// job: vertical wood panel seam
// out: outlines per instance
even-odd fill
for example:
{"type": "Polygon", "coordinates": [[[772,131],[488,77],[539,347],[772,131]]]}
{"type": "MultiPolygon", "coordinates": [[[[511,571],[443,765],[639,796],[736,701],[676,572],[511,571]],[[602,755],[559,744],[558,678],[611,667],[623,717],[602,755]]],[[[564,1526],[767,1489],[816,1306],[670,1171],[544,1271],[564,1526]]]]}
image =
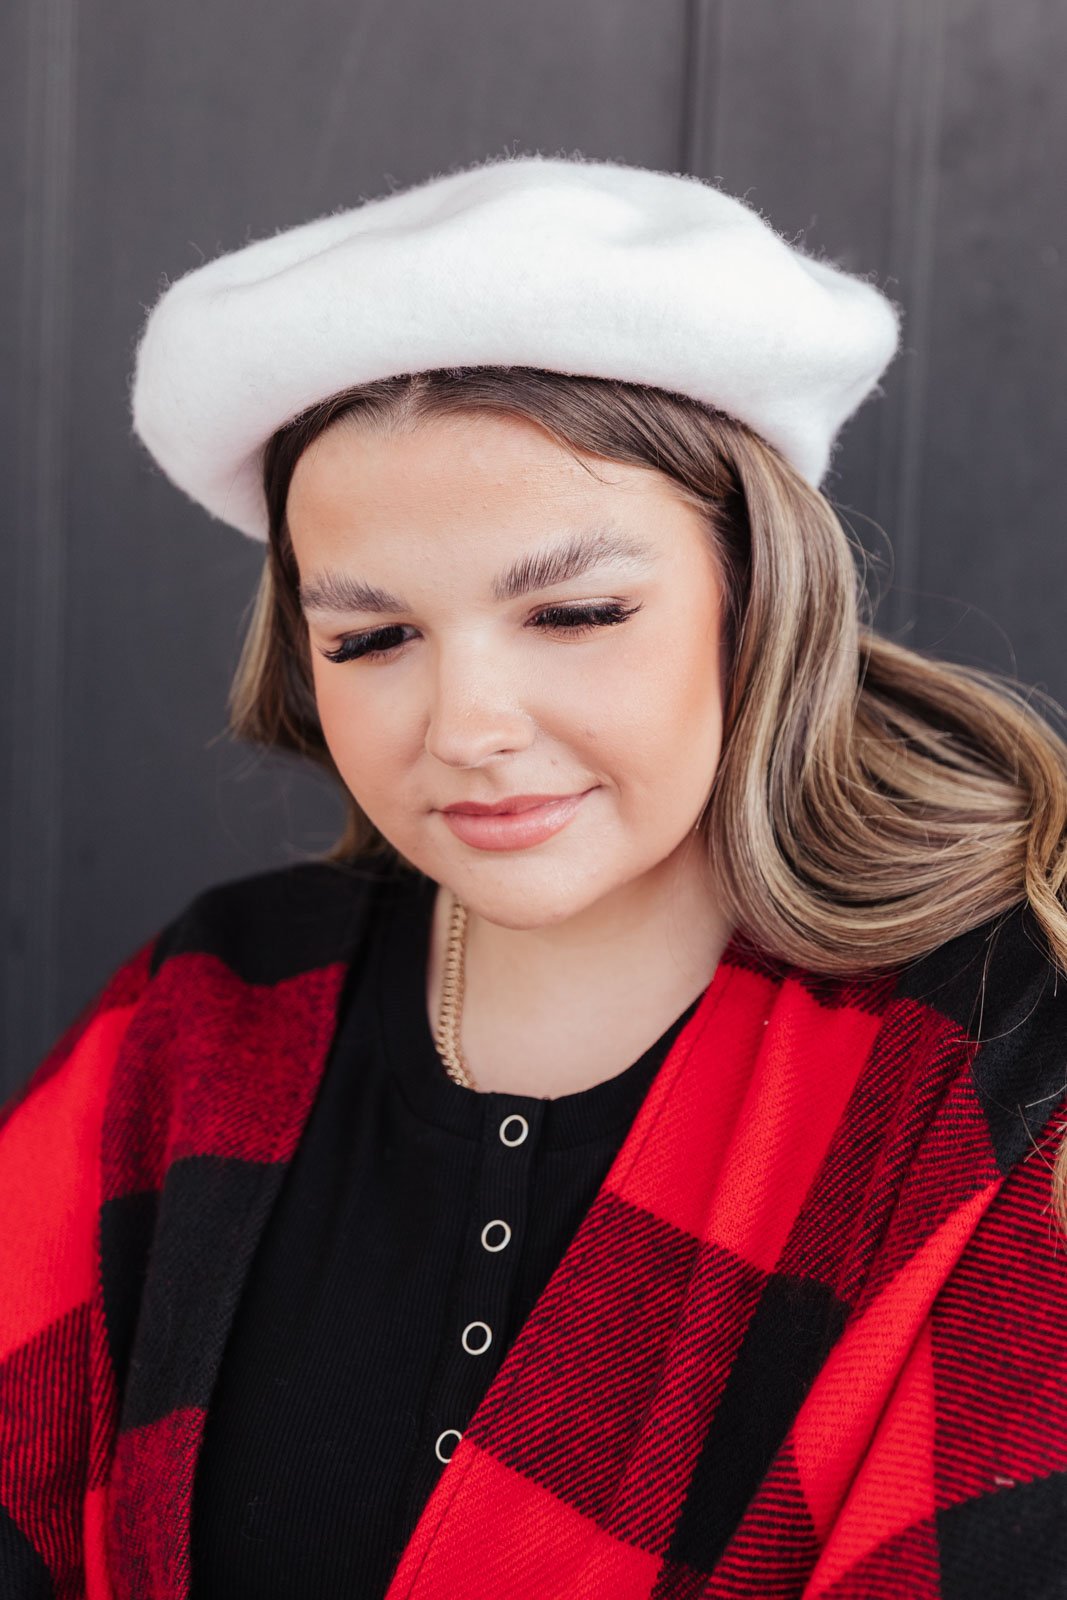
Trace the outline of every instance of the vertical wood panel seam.
{"type": "Polygon", "coordinates": [[[946,19],[946,0],[914,0],[900,11],[902,31],[901,70],[895,137],[891,257],[904,287],[905,323],[902,351],[907,363],[902,374],[902,413],[897,429],[885,428],[879,471],[881,504],[896,507],[888,530],[894,554],[894,574],[889,608],[891,629],[898,633],[913,617],[917,620],[921,534],[919,508],[930,351],[932,294],[939,179],[939,151],[942,116],[946,19]],[[897,485],[895,497],[886,486],[891,478],[897,485]]]}
{"type": "Polygon", "coordinates": [[[74,122],[74,0],[29,0],[26,156],[26,224],[22,264],[19,392],[22,396],[14,566],[15,595],[12,666],[11,834],[8,841],[10,905],[6,961],[6,1071],[23,1077],[57,1033],[59,890],[62,831],[62,716],[65,579],[66,442],[71,280],[70,210],[74,122]]]}
{"type": "Polygon", "coordinates": [[[679,171],[716,180],[721,156],[722,59],[724,47],[725,11],[727,0],[685,0],[683,27],[683,82],[680,140],[679,171]]]}
{"type": "Polygon", "coordinates": [[[697,173],[699,108],[704,92],[704,64],[702,52],[698,48],[703,0],[683,0],[681,122],[679,132],[678,170],[683,173],[697,173]]]}

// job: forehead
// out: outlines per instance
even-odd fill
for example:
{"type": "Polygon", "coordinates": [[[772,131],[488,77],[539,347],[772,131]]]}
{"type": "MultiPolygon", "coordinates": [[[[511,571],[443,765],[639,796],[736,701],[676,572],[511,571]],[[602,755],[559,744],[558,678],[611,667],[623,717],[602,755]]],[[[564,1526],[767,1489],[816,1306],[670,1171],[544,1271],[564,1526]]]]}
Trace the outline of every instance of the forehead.
{"type": "Polygon", "coordinates": [[[674,481],[652,468],[575,453],[529,420],[487,413],[436,418],[405,430],[384,432],[365,427],[336,425],[312,444],[294,473],[287,513],[300,574],[301,605],[305,611],[407,610],[404,597],[381,582],[395,577],[405,584],[412,563],[436,562],[447,551],[449,576],[458,566],[477,565],[489,602],[503,602],[602,568],[637,577],[679,544],[679,521],[686,517],[702,533],[703,517],[674,481]]]}
{"type": "Polygon", "coordinates": [[[636,498],[643,501],[677,499],[681,487],[650,465],[619,462],[570,447],[526,417],[479,410],[423,419],[410,426],[382,428],[352,416],[343,417],[315,439],[298,459],[289,484],[287,511],[292,531],[307,521],[331,517],[339,505],[364,517],[388,518],[391,513],[435,517],[462,508],[464,516],[484,506],[487,514],[521,506],[527,501],[602,508],[636,498]]]}

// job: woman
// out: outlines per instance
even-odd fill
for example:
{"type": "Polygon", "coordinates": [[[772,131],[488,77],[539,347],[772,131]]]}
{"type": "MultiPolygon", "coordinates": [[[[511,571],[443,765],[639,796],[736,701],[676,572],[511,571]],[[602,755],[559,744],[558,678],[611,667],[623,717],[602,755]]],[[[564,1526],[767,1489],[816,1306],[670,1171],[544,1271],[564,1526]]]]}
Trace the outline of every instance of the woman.
{"type": "Polygon", "coordinates": [[[1067,1213],[1064,1184],[1067,748],[1008,683],[919,656],[872,633],[842,525],[818,489],[838,427],[872,389],[896,345],[896,317],[877,290],[789,247],[752,211],[694,179],[539,156],[488,163],[251,245],[171,285],[151,316],[138,352],[134,423],[164,470],[201,504],[268,547],[231,707],[238,735],[318,761],[344,785],[350,821],[327,856],[209,890],[129,959],[41,1065],[0,1126],[0,1188],[12,1207],[0,1389],[2,1593],[131,1596],[1053,1596],[1067,1555],[1067,1213]]]}

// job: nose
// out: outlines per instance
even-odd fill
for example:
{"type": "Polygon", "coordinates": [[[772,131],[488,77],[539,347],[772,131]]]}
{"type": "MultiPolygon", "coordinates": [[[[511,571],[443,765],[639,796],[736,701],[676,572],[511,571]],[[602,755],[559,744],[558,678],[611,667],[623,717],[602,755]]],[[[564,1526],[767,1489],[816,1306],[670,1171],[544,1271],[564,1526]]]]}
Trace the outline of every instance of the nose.
{"type": "Polygon", "coordinates": [[[458,645],[440,651],[431,669],[425,743],[426,750],[446,766],[476,767],[496,754],[527,749],[535,737],[535,724],[524,706],[515,673],[509,671],[500,657],[472,644],[458,645]]]}

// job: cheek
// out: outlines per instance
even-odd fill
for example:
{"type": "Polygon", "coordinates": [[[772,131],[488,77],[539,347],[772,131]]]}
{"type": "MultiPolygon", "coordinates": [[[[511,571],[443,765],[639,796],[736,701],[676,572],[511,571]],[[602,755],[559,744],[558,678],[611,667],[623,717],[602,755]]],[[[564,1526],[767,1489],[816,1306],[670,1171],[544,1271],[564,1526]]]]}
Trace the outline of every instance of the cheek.
{"type": "Polygon", "coordinates": [[[327,663],[322,667],[316,666],[313,671],[316,704],[323,735],[336,766],[350,789],[355,784],[368,793],[390,766],[400,730],[394,708],[391,716],[385,698],[368,691],[356,682],[356,674],[342,665],[327,663]]]}
{"type": "Polygon", "coordinates": [[[669,623],[613,642],[610,650],[592,652],[552,678],[546,688],[543,727],[572,749],[608,787],[605,816],[614,818],[603,838],[626,839],[625,850],[664,856],[689,832],[706,802],[721,752],[721,693],[719,677],[719,641],[704,612],[695,606],[686,626],[679,626],[680,603],[671,612],[669,623]]]}
{"type": "Polygon", "coordinates": [[[721,746],[722,714],[721,666],[719,636],[703,611],[694,613],[689,627],[677,627],[642,647],[615,678],[608,694],[599,699],[596,726],[604,719],[604,736],[641,785],[662,795],[664,783],[671,785],[683,807],[711,782],[721,746]]]}
{"type": "Polygon", "coordinates": [[[346,708],[346,702],[351,700],[351,696],[346,693],[343,681],[344,672],[335,667],[331,672],[316,662],[313,671],[313,678],[315,697],[320,723],[328,745],[336,753],[335,746],[343,740],[346,728],[351,719],[346,708]]]}
{"type": "Polygon", "coordinates": [[[630,704],[635,714],[661,725],[665,734],[678,725],[691,726],[693,716],[716,706],[720,695],[720,654],[718,634],[701,609],[688,618],[675,613],[673,626],[643,640],[639,651],[622,664],[611,693],[624,706],[630,704]]]}

